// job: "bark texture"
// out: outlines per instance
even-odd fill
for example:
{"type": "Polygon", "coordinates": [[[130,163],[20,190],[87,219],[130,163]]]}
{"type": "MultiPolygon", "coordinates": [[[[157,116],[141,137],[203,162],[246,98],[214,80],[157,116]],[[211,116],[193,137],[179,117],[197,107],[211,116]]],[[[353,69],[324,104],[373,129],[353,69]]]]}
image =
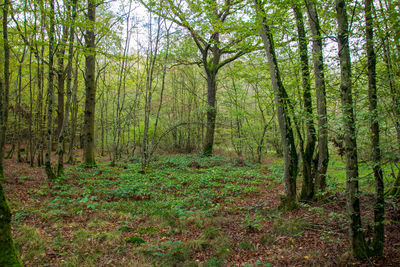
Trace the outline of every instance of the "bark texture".
{"type": "Polygon", "coordinates": [[[351,68],[351,64],[349,42],[349,35],[347,14],[345,0],[336,0],[336,5],[338,29],[338,45],[341,74],[340,90],[342,102],[345,153],[346,157],[346,195],[347,209],[350,217],[349,234],[352,253],[355,258],[364,258],[368,256],[368,249],[366,244],[362,226],[360,210],[358,161],[356,137],[355,124],[352,95],[351,68]]]}
{"type": "Polygon", "coordinates": [[[317,10],[314,0],[307,0],[306,3],[310,26],[313,38],[312,46],[313,52],[313,60],[315,79],[316,94],[317,102],[318,124],[318,160],[317,171],[315,177],[315,187],[316,191],[323,192],[326,188],[326,174],[329,161],[328,138],[328,123],[327,119],[326,96],[323,56],[323,49],[320,26],[317,10]]]}
{"type": "Polygon", "coordinates": [[[3,38],[4,60],[3,62],[4,66],[4,84],[0,79],[0,90],[1,88],[0,95],[0,183],[4,177],[3,174],[3,165],[4,153],[5,139],[7,126],[8,116],[9,94],[9,90],[10,84],[9,79],[10,75],[9,71],[10,57],[10,51],[8,39],[8,21],[7,23],[8,15],[8,10],[10,3],[8,0],[5,0],[3,4],[3,9],[2,7],[3,15],[2,25],[3,27],[3,38]]]}
{"type": "Polygon", "coordinates": [[[47,111],[47,125],[46,134],[47,140],[45,156],[45,169],[47,176],[48,180],[54,180],[56,177],[51,165],[52,138],[53,118],[54,89],[53,83],[54,81],[54,69],[53,65],[54,57],[54,44],[55,24],[55,20],[54,16],[55,10],[55,5],[54,0],[50,1],[50,18],[49,41],[49,64],[48,83],[47,100],[48,98],[47,111]]]}
{"type": "MultiPolygon", "coordinates": [[[[207,75],[207,120],[205,140],[203,151],[204,155],[209,156],[213,154],[214,137],[217,111],[216,110],[216,96],[217,80],[216,82],[217,74],[217,70],[207,67],[208,71],[206,71],[207,75]]],[[[214,62],[219,61],[219,56],[214,55],[214,62]]]]}
{"type": "Polygon", "coordinates": [[[279,124],[284,157],[284,168],[285,196],[282,200],[281,207],[286,210],[290,210],[296,207],[296,179],[298,171],[298,159],[294,140],[294,136],[290,118],[288,113],[288,96],[281,79],[275,52],[272,34],[266,20],[265,15],[261,1],[255,0],[255,5],[259,23],[262,41],[263,41],[269,64],[269,70],[273,88],[275,92],[275,101],[277,108],[277,115],[279,124]]]}
{"type": "Polygon", "coordinates": [[[366,39],[366,46],[368,61],[368,93],[370,117],[371,139],[371,147],[374,177],[375,177],[375,194],[374,217],[374,236],[372,246],[374,255],[381,256],[383,252],[384,242],[384,190],[383,175],[381,167],[381,153],[379,145],[380,134],[378,114],[377,103],[378,105],[376,78],[376,57],[373,39],[373,20],[372,16],[373,2],[370,0],[365,0],[366,39]]]}
{"type": "Polygon", "coordinates": [[[96,95],[95,62],[96,53],[95,36],[94,28],[95,26],[96,8],[96,4],[94,0],[88,0],[87,19],[88,17],[89,24],[86,31],[85,38],[86,48],[85,61],[86,65],[85,70],[86,79],[85,80],[86,94],[84,118],[84,142],[83,161],[84,165],[88,167],[92,167],[96,166],[95,155],[95,131],[94,127],[95,123],[95,113],[96,95]]]}
{"type": "Polygon", "coordinates": [[[5,193],[3,189],[2,182],[3,177],[0,177],[0,266],[23,266],[17,255],[14,244],[12,239],[11,224],[11,213],[9,208],[8,203],[5,197],[5,193]]]}
{"type": "Polygon", "coordinates": [[[316,140],[316,133],[313,120],[312,101],[311,95],[310,76],[308,60],[307,42],[302,11],[299,5],[294,5],[293,8],[295,14],[298,33],[298,37],[302,78],[304,108],[304,115],[306,123],[306,134],[307,136],[305,149],[303,152],[302,166],[303,168],[302,172],[303,180],[302,187],[299,199],[308,201],[313,199],[314,195],[314,183],[312,175],[312,169],[313,157],[316,140]]]}
{"type": "MultiPolygon", "coordinates": [[[[67,78],[67,86],[66,90],[67,96],[65,108],[65,112],[64,112],[62,121],[62,125],[59,133],[58,140],[58,148],[57,152],[58,156],[57,175],[61,177],[64,173],[64,162],[65,146],[64,141],[65,137],[68,127],[68,119],[70,111],[71,103],[72,92],[71,88],[72,84],[72,67],[74,48],[73,48],[75,32],[75,25],[71,24],[68,53],[67,78]]],[[[71,22],[75,21],[76,19],[77,0],[72,0],[71,4],[72,6],[72,11],[71,22]]]]}

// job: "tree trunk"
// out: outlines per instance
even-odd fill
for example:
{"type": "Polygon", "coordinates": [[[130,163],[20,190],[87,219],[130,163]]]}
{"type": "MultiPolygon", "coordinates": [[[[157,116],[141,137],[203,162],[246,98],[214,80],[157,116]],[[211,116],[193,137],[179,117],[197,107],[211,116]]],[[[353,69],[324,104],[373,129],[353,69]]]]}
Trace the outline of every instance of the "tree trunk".
{"type": "MultiPolygon", "coordinates": [[[[16,101],[15,105],[16,117],[16,122],[17,130],[15,134],[17,135],[17,146],[16,144],[17,150],[17,159],[19,163],[23,162],[23,161],[21,153],[21,145],[22,141],[21,138],[22,138],[21,134],[22,122],[21,124],[22,117],[21,119],[22,109],[21,103],[22,91],[22,65],[24,56],[25,55],[23,55],[20,62],[19,61],[18,74],[18,88],[16,91],[16,101]]],[[[25,48],[24,50],[24,54],[25,54],[25,48]]]]}
{"type": "MultiPolygon", "coordinates": [[[[30,111],[29,124],[29,157],[28,159],[31,167],[35,166],[34,165],[35,146],[34,144],[36,139],[35,140],[35,136],[33,133],[33,119],[34,121],[33,112],[33,95],[32,82],[31,82],[29,86],[30,111]]],[[[29,63],[29,73],[30,81],[32,81],[32,56],[32,52],[30,52],[29,63]]]]}
{"type": "Polygon", "coordinates": [[[18,85],[16,91],[15,111],[16,119],[16,123],[17,131],[14,133],[18,136],[16,137],[17,141],[16,144],[17,150],[17,158],[18,162],[23,162],[22,151],[21,147],[22,139],[22,115],[24,111],[22,105],[22,78],[23,76],[22,67],[25,57],[26,51],[26,47],[24,46],[22,54],[20,59],[17,56],[18,66],[18,72],[17,81],[18,85]]]}
{"type": "Polygon", "coordinates": [[[313,46],[313,59],[315,79],[318,120],[318,161],[317,170],[315,178],[315,190],[321,192],[325,191],[326,185],[326,174],[329,161],[328,138],[327,107],[326,109],[326,95],[324,71],[323,54],[323,49],[319,19],[314,1],[315,0],[307,0],[306,3],[310,26],[313,38],[312,48],[313,46]]]}
{"type": "Polygon", "coordinates": [[[84,165],[88,167],[92,167],[96,166],[95,155],[95,138],[94,134],[96,94],[95,64],[96,58],[95,60],[96,55],[95,32],[94,33],[96,10],[96,4],[94,0],[88,0],[88,5],[87,16],[89,23],[85,36],[86,49],[85,54],[86,63],[85,72],[86,77],[85,81],[86,93],[85,107],[84,118],[84,142],[83,161],[84,165]]]}
{"type": "Polygon", "coordinates": [[[281,79],[275,52],[273,41],[273,37],[268,24],[266,23],[265,12],[259,0],[254,0],[256,8],[257,14],[261,29],[261,37],[264,45],[268,60],[272,85],[275,92],[275,100],[277,108],[277,115],[280,128],[282,147],[283,147],[284,161],[284,177],[286,196],[282,199],[281,208],[286,210],[290,210],[296,208],[296,179],[298,171],[298,165],[297,167],[298,159],[294,140],[294,136],[290,118],[288,114],[288,96],[281,79]]]}
{"type": "MultiPolygon", "coordinates": [[[[62,121],[62,127],[61,127],[58,139],[58,157],[57,176],[61,176],[64,175],[64,160],[65,146],[64,141],[65,137],[68,127],[68,119],[70,111],[72,93],[71,89],[72,81],[72,67],[74,48],[73,46],[74,42],[75,29],[75,25],[72,24],[71,27],[70,32],[68,53],[67,77],[67,98],[66,102],[65,111],[62,121]]],[[[77,0],[72,0],[72,13],[71,22],[75,22],[76,18],[77,0]]],[[[68,6],[68,11],[70,10],[68,6]]]]}
{"type": "MultiPolygon", "coordinates": [[[[113,155],[111,165],[114,165],[116,161],[119,157],[121,152],[119,148],[124,145],[120,144],[121,134],[121,128],[123,123],[122,114],[124,107],[125,102],[126,86],[127,67],[128,61],[128,57],[130,46],[129,39],[130,41],[130,24],[131,6],[131,2],[129,2],[129,9],[128,14],[126,20],[126,28],[125,43],[123,48],[123,52],[121,60],[117,93],[116,118],[116,122],[113,131],[113,155]],[[122,99],[120,98],[122,93],[122,99]]],[[[102,151],[103,149],[103,142],[102,144],[102,151]]]]}
{"type": "MultiPolygon", "coordinates": [[[[74,145],[76,134],[77,119],[78,107],[77,91],[78,89],[78,66],[75,66],[74,77],[74,82],[72,90],[72,105],[71,115],[70,140],[69,145],[68,158],[67,162],[69,163],[73,163],[73,153],[74,145]]],[[[78,57],[77,55],[76,60],[78,57]]]]}
{"type": "MultiPolygon", "coordinates": [[[[39,90],[37,98],[38,105],[37,110],[37,130],[38,150],[37,163],[38,167],[42,166],[44,161],[43,159],[44,141],[44,127],[45,129],[43,111],[44,87],[44,65],[43,61],[44,55],[44,44],[42,44],[40,57],[37,57],[37,61],[38,89],[39,90]]],[[[44,16],[41,16],[41,35],[42,41],[44,38],[44,16]]],[[[38,7],[41,8],[43,7],[38,7]]]]}
{"type": "Polygon", "coordinates": [[[382,256],[384,244],[384,190],[383,175],[380,162],[381,162],[381,154],[379,144],[380,132],[379,125],[377,103],[378,105],[376,79],[376,57],[373,38],[373,20],[372,16],[373,2],[370,0],[365,0],[366,39],[366,43],[368,62],[368,92],[370,117],[371,139],[371,145],[373,169],[375,180],[375,195],[374,218],[374,224],[373,253],[378,256],[382,256]]]}
{"type": "Polygon", "coordinates": [[[7,201],[5,197],[5,193],[3,189],[2,182],[3,177],[0,177],[0,266],[23,266],[19,259],[17,255],[15,247],[13,242],[11,228],[11,212],[7,201]]]}
{"type": "Polygon", "coordinates": [[[5,193],[2,184],[4,180],[3,163],[4,154],[5,136],[7,127],[9,92],[9,64],[10,52],[8,40],[8,9],[10,4],[9,0],[5,0],[2,5],[3,17],[2,25],[3,31],[4,64],[4,83],[0,80],[0,266],[23,266],[19,259],[16,252],[12,237],[11,226],[11,212],[7,201],[5,197],[5,193]]]}
{"type": "Polygon", "coordinates": [[[303,180],[302,189],[300,195],[300,200],[312,200],[314,196],[314,183],[312,175],[312,163],[316,140],[316,136],[313,118],[312,103],[311,94],[310,77],[308,61],[307,40],[304,25],[302,11],[298,5],[294,5],[293,7],[296,19],[299,41],[299,46],[301,66],[302,73],[303,95],[305,114],[307,133],[306,147],[303,153],[302,161],[303,165],[303,180]]]}
{"type": "MultiPolygon", "coordinates": [[[[101,97],[102,101],[101,108],[101,116],[100,120],[101,126],[100,124],[101,132],[101,155],[103,158],[104,154],[104,139],[105,135],[104,118],[104,111],[105,101],[104,96],[106,92],[105,85],[105,78],[103,80],[103,92],[101,97]]],[[[105,77],[105,72],[104,71],[104,75],[105,77]]]]}
{"type": "Polygon", "coordinates": [[[53,86],[54,76],[54,70],[53,66],[54,56],[54,44],[55,24],[54,11],[55,13],[54,4],[54,0],[50,0],[50,19],[49,40],[49,64],[48,83],[47,100],[48,98],[47,111],[47,127],[46,132],[47,142],[45,156],[45,168],[48,180],[54,180],[56,177],[51,165],[52,138],[53,116],[53,110],[54,90],[53,86]]]}
{"type": "MultiPolygon", "coordinates": [[[[46,134],[45,132],[46,126],[46,117],[44,109],[45,109],[44,100],[45,99],[44,94],[44,90],[45,84],[44,80],[45,75],[44,66],[44,60],[45,48],[46,46],[44,42],[42,42],[41,50],[41,54],[38,58],[38,81],[40,84],[40,91],[38,95],[39,109],[39,113],[40,119],[38,123],[39,145],[38,166],[44,165],[44,154],[46,134]]],[[[46,25],[45,16],[41,16],[40,36],[41,40],[45,40],[46,36],[45,31],[46,25]]],[[[44,2],[38,2],[40,12],[44,9],[44,2]]]]}
{"type": "Polygon", "coordinates": [[[58,100],[57,107],[57,129],[56,136],[59,137],[61,133],[63,125],[64,115],[64,111],[65,81],[64,61],[65,51],[65,44],[67,40],[68,36],[67,30],[67,26],[65,24],[63,25],[61,41],[58,45],[59,46],[57,52],[57,63],[58,67],[57,74],[57,84],[58,92],[57,96],[58,100]]]}
{"type": "Polygon", "coordinates": [[[341,74],[340,92],[341,92],[343,118],[344,140],[346,159],[346,196],[347,208],[349,215],[350,226],[349,231],[352,254],[356,258],[364,258],[368,256],[368,249],[366,244],[362,226],[360,210],[359,187],[358,159],[355,126],[352,97],[351,64],[349,42],[349,35],[347,14],[345,0],[336,0],[336,5],[338,29],[338,45],[341,74]]]}
{"type": "MultiPolygon", "coordinates": [[[[152,157],[153,153],[156,151],[157,147],[156,139],[157,133],[158,123],[160,119],[160,114],[163,103],[164,92],[165,90],[165,85],[167,69],[168,58],[169,54],[170,38],[170,33],[171,25],[173,24],[170,24],[169,28],[167,28],[165,33],[166,37],[166,45],[165,50],[164,63],[162,69],[161,89],[160,94],[160,99],[159,103],[155,120],[153,133],[152,142],[152,148],[150,152],[150,157],[152,157]]],[[[189,106],[189,112],[188,112],[190,115],[190,108],[189,106]]]]}
{"type": "MultiPolygon", "coordinates": [[[[398,148],[400,151],[400,99],[398,96],[400,93],[399,87],[396,82],[396,79],[394,78],[394,74],[391,51],[390,47],[390,43],[388,39],[382,36],[381,41],[383,49],[384,60],[386,68],[388,85],[392,102],[390,109],[393,117],[394,126],[396,131],[397,137],[397,142],[398,148]]],[[[390,196],[397,197],[400,195],[400,169],[397,176],[397,177],[391,188],[388,193],[390,196]]],[[[388,23],[383,10],[382,2],[379,0],[381,15],[384,19],[384,26],[382,30],[386,33],[390,32],[388,23]]],[[[396,43],[396,47],[399,55],[400,55],[400,48],[396,43]]],[[[394,27],[396,32],[398,32],[396,27],[394,27]]],[[[398,6],[400,7],[400,2],[398,6]]]]}
{"type": "Polygon", "coordinates": [[[214,136],[215,131],[216,113],[216,76],[217,72],[211,71],[207,76],[207,118],[205,141],[203,152],[204,156],[211,156],[213,152],[214,136]]]}

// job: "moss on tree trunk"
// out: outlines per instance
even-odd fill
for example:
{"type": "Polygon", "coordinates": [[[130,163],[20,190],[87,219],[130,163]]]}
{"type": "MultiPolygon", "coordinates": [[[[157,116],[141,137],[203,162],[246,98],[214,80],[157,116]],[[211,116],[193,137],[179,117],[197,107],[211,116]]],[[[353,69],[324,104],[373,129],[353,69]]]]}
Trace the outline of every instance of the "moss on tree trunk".
{"type": "Polygon", "coordinates": [[[12,239],[11,224],[11,213],[5,195],[2,184],[0,182],[0,266],[23,266],[17,255],[14,244],[12,239]]]}

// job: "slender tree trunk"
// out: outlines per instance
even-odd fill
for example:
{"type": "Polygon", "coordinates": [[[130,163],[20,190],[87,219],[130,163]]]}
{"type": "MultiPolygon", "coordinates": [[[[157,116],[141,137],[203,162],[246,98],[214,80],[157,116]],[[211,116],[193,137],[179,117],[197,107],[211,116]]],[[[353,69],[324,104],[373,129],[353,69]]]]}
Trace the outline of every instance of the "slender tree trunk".
{"type": "Polygon", "coordinates": [[[383,175],[380,162],[381,162],[381,155],[379,143],[380,134],[378,114],[377,103],[378,105],[376,78],[376,57],[373,38],[373,19],[372,17],[373,1],[369,0],[365,0],[366,39],[368,63],[368,92],[370,117],[371,139],[371,145],[373,169],[375,180],[375,195],[374,218],[374,224],[373,253],[378,256],[381,256],[383,252],[384,242],[384,209],[385,211],[384,202],[384,190],[383,175]]]}
{"type": "Polygon", "coordinates": [[[5,196],[5,193],[2,184],[4,180],[3,163],[4,154],[5,136],[7,128],[9,92],[9,65],[10,51],[8,39],[8,9],[10,4],[10,0],[5,0],[2,5],[3,17],[2,25],[3,31],[4,66],[4,86],[0,77],[0,266],[23,266],[19,259],[16,252],[12,237],[11,226],[11,214],[9,206],[5,196]]]}
{"type": "MultiPolygon", "coordinates": [[[[67,162],[69,163],[73,163],[74,162],[73,157],[73,152],[76,135],[77,118],[78,110],[78,100],[77,96],[78,84],[78,66],[75,66],[74,77],[74,81],[72,93],[72,102],[71,123],[70,140],[69,145],[68,158],[67,162]]],[[[78,59],[78,56],[75,58],[78,59]]]]}
{"type": "MultiPolygon", "coordinates": [[[[16,102],[15,108],[16,112],[16,119],[17,133],[16,131],[17,139],[17,158],[18,162],[22,162],[23,161],[21,153],[21,141],[22,143],[21,136],[21,129],[22,125],[21,120],[22,108],[21,104],[22,90],[22,66],[24,55],[23,55],[20,62],[19,61],[18,74],[18,86],[16,102]]],[[[25,55],[25,51],[24,49],[24,53],[25,55]]]]}
{"type": "Polygon", "coordinates": [[[54,90],[53,86],[54,76],[54,69],[53,65],[54,57],[54,44],[55,24],[54,11],[55,13],[54,0],[50,0],[50,18],[49,41],[49,65],[48,84],[47,99],[48,97],[47,112],[47,141],[45,157],[45,168],[47,176],[49,180],[54,180],[56,177],[51,165],[52,138],[53,116],[53,110],[54,90]]]}
{"type": "Polygon", "coordinates": [[[254,0],[258,18],[261,28],[261,34],[268,60],[272,85],[275,92],[275,100],[277,108],[277,115],[280,128],[282,147],[283,147],[284,161],[284,176],[286,196],[282,199],[281,208],[288,210],[290,210],[296,207],[296,179],[298,171],[298,159],[294,140],[294,136],[290,118],[288,114],[288,96],[281,79],[275,52],[272,33],[271,32],[269,26],[266,21],[265,12],[259,0],[254,0]]]}
{"type": "MultiPolygon", "coordinates": [[[[152,36],[152,23],[149,24],[149,30],[150,50],[147,55],[146,62],[146,77],[145,108],[144,128],[143,132],[142,155],[143,155],[142,168],[144,170],[147,168],[150,160],[151,154],[150,140],[149,133],[150,120],[152,100],[153,87],[154,73],[155,66],[159,49],[160,36],[161,30],[161,19],[162,18],[158,17],[157,22],[157,28],[155,44],[153,49],[152,36]]],[[[150,16],[150,21],[152,18],[150,16]]]]}
{"type": "MultiPolygon", "coordinates": [[[[384,58],[387,74],[388,85],[390,93],[392,100],[391,111],[393,118],[394,126],[396,131],[397,137],[397,142],[398,148],[400,151],[400,99],[398,96],[400,93],[400,89],[394,77],[394,73],[393,66],[391,49],[389,39],[385,37],[381,36],[381,41],[383,49],[384,58]]],[[[396,178],[396,179],[388,193],[391,196],[396,197],[400,197],[400,169],[396,178]]],[[[381,15],[384,19],[384,26],[382,30],[386,34],[390,32],[389,27],[386,16],[382,10],[384,10],[383,6],[382,1],[379,1],[381,13],[381,15]]],[[[396,42],[396,46],[399,56],[400,54],[400,47],[396,42]]],[[[397,34],[398,32],[398,27],[394,27],[397,34]]],[[[398,4],[399,8],[400,8],[400,3],[398,4]]]]}
{"type": "Polygon", "coordinates": [[[254,87],[256,95],[256,98],[257,106],[261,114],[262,121],[263,125],[263,128],[261,136],[258,138],[254,134],[254,139],[256,140],[257,146],[256,150],[257,154],[257,162],[260,163],[261,163],[263,148],[264,150],[264,141],[265,137],[269,124],[266,120],[260,99],[261,99],[258,88],[258,87],[257,83],[254,87]]]}
{"type": "Polygon", "coordinates": [[[303,180],[302,189],[300,195],[300,199],[305,200],[312,200],[314,196],[314,183],[312,175],[312,163],[316,140],[316,136],[313,118],[312,103],[311,94],[310,77],[308,61],[307,40],[304,25],[302,11],[298,5],[294,5],[293,7],[296,19],[299,41],[300,58],[302,74],[303,94],[304,105],[306,122],[307,134],[306,146],[303,152],[303,180]]]}
{"type": "Polygon", "coordinates": [[[238,96],[237,87],[235,81],[235,80],[232,76],[232,86],[234,91],[233,102],[235,109],[235,114],[232,116],[235,118],[231,118],[231,142],[239,158],[240,157],[242,156],[243,149],[242,140],[242,134],[241,120],[239,114],[239,110],[240,106],[238,96]],[[233,128],[234,124],[236,127],[236,129],[233,128]],[[236,130],[236,135],[235,133],[236,130]]]}
{"type": "Polygon", "coordinates": [[[315,178],[315,190],[321,192],[325,191],[326,185],[326,174],[329,161],[328,138],[327,107],[326,109],[326,95],[324,71],[323,54],[323,49],[319,19],[316,6],[313,0],[307,0],[306,3],[310,26],[313,38],[312,46],[313,48],[313,59],[315,79],[318,120],[318,161],[317,170],[315,178]]]}
{"type": "Polygon", "coordinates": [[[65,45],[68,37],[67,26],[64,24],[62,28],[62,35],[60,43],[58,44],[57,55],[57,63],[58,67],[57,74],[57,84],[58,92],[57,96],[58,100],[57,105],[57,128],[56,137],[59,137],[63,126],[64,114],[65,83],[64,58],[65,54],[65,45]]]}
{"type": "MultiPolygon", "coordinates": [[[[57,174],[60,178],[60,176],[64,175],[64,162],[65,146],[64,141],[65,137],[68,127],[68,121],[70,110],[72,93],[71,89],[72,83],[72,68],[74,48],[73,45],[74,45],[75,25],[72,24],[70,28],[70,32],[68,53],[67,78],[67,96],[65,110],[62,121],[62,127],[61,127],[58,139],[58,159],[57,174]]],[[[72,13],[71,22],[74,22],[76,20],[77,0],[72,0],[72,13]]],[[[71,10],[68,7],[67,10],[71,10]]]]}
{"type": "Polygon", "coordinates": [[[346,196],[347,208],[350,218],[350,224],[349,231],[352,253],[355,258],[364,258],[368,256],[368,251],[362,227],[360,208],[360,202],[358,162],[357,147],[352,95],[351,64],[349,42],[349,30],[345,0],[336,0],[336,5],[338,28],[338,45],[341,74],[340,93],[341,91],[343,119],[344,140],[346,159],[346,196]]]}
{"type": "Polygon", "coordinates": [[[324,72],[322,39],[318,15],[316,5],[314,1],[306,1],[308,15],[313,38],[313,56],[315,79],[317,102],[318,124],[318,154],[317,152],[318,160],[315,181],[315,190],[321,192],[325,191],[326,185],[326,174],[329,161],[328,138],[327,109],[326,111],[326,94],[324,72]]]}
{"type": "MultiPolygon", "coordinates": [[[[45,46],[43,42],[41,49],[41,55],[37,58],[38,70],[37,68],[38,76],[38,85],[39,89],[38,100],[39,105],[38,106],[38,120],[37,129],[39,144],[39,151],[37,160],[38,166],[42,166],[44,163],[44,157],[43,152],[44,154],[45,134],[45,119],[43,103],[44,95],[44,54],[45,46]]],[[[45,17],[41,16],[40,36],[41,40],[45,39],[44,27],[45,23],[45,17]]],[[[42,2],[39,2],[38,6],[41,12],[44,8],[42,2]]]]}
{"type": "Polygon", "coordinates": [[[16,115],[16,120],[17,133],[16,131],[17,139],[17,158],[18,162],[23,162],[22,151],[21,147],[22,139],[22,116],[24,109],[23,111],[22,104],[22,78],[23,76],[22,67],[25,57],[26,52],[26,48],[24,45],[23,52],[20,59],[18,59],[19,66],[18,67],[18,86],[16,92],[17,92],[16,97],[16,103],[15,107],[16,115]]]}
{"type": "Polygon", "coordinates": [[[7,128],[8,114],[9,99],[10,77],[9,67],[10,61],[10,51],[8,39],[8,9],[10,4],[10,0],[5,0],[2,7],[3,15],[2,23],[3,31],[3,42],[4,56],[3,60],[4,72],[4,85],[0,77],[0,131],[0,184],[4,178],[4,170],[3,163],[5,148],[5,140],[7,128]]]}
{"type": "MultiPolygon", "coordinates": [[[[33,133],[33,122],[34,118],[33,113],[33,95],[32,82],[30,82],[29,88],[30,104],[30,108],[29,127],[29,157],[28,159],[31,167],[35,166],[34,165],[35,146],[34,144],[36,139],[33,133]]],[[[29,63],[29,73],[30,81],[32,81],[32,52],[30,52],[29,63]]]]}
{"type": "MultiPolygon", "coordinates": [[[[169,54],[170,38],[169,32],[172,24],[170,24],[170,26],[166,31],[166,39],[167,37],[166,44],[164,60],[164,63],[162,71],[162,77],[161,86],[160,99],[158,107],[155,121],[154,126],[154,128],[152,140],[152,148],[150,152],[150,156],[151,158],[153,154],[157,148],[156,140],[158,124],[160,118],[160,114],[163,102],[164,93],[165,89],[165,83],[167,68],[168,58],[169,54]]],[[[166,24],[165,21],[164,19],[164,23],[166,24]]]]}
{"type": "Polygon", "coordinates": [[[122,114],[124,106],[126,82],[127,70],[128,56],[130,45],[129,40],[130,42],[130,24],[131,6],[131,2],[129,2],[129,9],[128,14],[126,20],[126,31],[125,42],[121,62],[119,76],[119,80],[117,92],[116,118],[116,121],[113,132],[113,155],[111,165],[114,165],[120,154],[120,146],[121,130],[123,122],[122,119],[122,114]],[[120,98],[122,93],[122,99],[120,98]]]}
{"type": "Polygon", "coordinates": [[[104,109],[105,103],[104,94],[106,93],[105,90],[105,83],[104,85],[105,80],[104,78],[103,83],[103,92],[101,97],[102,101],[101,108],[101,116],[100,120],[101,124],[100,126],[101,130],[101,155],[103,158],[104,154],[104,140],[105,135],[104,118],[104,109]]]}
{"type": "Polygon", "coordinates": [[[95,155],[95,115],[96,93],[96,80],[95,75],[96,53],[95,32],[94,32],[96,12],[96,4],[94,0],[88,0],[87,17],[90,25],[87,28],[85,36],[86,50],[85,54],[86,64],[85,70],[86,80],[85,78],[86,96],[84,118],[84,140],[83,163],[88,167],[92,167],[96,166],[95,155]]]}

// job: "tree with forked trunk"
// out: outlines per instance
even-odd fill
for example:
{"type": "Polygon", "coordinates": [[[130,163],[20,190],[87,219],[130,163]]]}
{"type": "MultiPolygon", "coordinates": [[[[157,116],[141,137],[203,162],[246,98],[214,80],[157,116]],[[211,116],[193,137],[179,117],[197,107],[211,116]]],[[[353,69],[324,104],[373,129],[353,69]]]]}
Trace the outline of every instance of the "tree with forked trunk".
{"type": "Polygon", "coordinates": [[[326,95],[323,54],[323,46],[319,18],[317,11],[316,3],[312,0],[306,0],[307,13],[312,34],[312,42],[313,60],[317,103],[318,125],[318,154],[317,152],[318,159],[317,168],[315,176],[315,192],[324,192],[326,187],[326,174],[328,167],[329,160],[328,139],[328,131],[327,110],[326,95]]]}

